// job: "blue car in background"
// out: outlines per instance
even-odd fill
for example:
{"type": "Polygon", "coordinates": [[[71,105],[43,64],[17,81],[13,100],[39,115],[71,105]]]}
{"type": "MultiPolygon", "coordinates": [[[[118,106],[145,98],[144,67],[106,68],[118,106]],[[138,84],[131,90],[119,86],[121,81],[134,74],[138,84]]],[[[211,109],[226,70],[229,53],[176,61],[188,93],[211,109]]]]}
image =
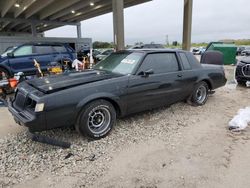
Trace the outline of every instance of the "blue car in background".
{"type": "Polygon", "coordinates": [[[29,43],[18,46],[10,48],[1,55],[0,60],[0,80],[2,79],[3,73],[8,77],[12,77],[15,73],[22,72],[26,75],[32,75],[36,74],[36,69],[34,66],[34,58],[40,65],[42,70],[47,70],[48,66],[51,62],[63,63],[63,61],[68,61],[72,63],[77,57],[75,52],[69,45],[61,43],[29,43]]]}

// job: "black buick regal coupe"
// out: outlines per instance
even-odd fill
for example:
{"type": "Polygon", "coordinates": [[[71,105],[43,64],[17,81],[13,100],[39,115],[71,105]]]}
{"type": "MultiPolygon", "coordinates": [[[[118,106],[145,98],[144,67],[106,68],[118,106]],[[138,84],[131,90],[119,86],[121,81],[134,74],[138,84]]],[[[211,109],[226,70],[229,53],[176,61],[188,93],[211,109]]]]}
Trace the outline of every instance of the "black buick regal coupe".
{"type": "Polygon", "coordinates": [[[172,104],[183,100],[187,100],[189,104],[196,106],[203,105],[207,100],[209,91],[225,85],[226,81],[223,66],[203,64],[200,64],[190,52],[180,50],[154,49],[132,50],[120,51],[112,54],[98,64],[91,70],[73,73],[67,73],[57,76],[52,76],[25,81],[19,84],[16,92],[15,97],[9,105],[9,109],[17,123],[28,127],[31,132],[41,131],[59,127],[74,126],[80,133],[92,138],[100,138],[106,136],[112,128],[115,122],[117,117],[122,117],[134,113],[172,104]]]}

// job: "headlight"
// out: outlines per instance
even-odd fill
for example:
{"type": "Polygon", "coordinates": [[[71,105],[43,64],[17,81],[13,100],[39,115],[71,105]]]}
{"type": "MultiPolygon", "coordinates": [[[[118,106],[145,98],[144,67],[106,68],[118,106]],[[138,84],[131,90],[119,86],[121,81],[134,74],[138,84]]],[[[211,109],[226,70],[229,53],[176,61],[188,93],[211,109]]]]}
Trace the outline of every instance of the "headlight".
{"type": "Polygon", "coordinates": [[[35,112],[42,112],[44,109],[44,105],[45,107],[44,103],[39,103],[37,104],[36,104],[35,108],[35,112]]]}

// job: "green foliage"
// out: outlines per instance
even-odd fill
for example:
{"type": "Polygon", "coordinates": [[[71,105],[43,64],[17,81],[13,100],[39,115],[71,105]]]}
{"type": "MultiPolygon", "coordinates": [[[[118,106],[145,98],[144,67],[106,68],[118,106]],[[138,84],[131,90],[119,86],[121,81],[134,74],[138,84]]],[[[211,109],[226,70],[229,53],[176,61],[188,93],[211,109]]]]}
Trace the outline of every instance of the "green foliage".
{"type": "Polygon", "coordinates": [[[209,44],[204,42],[202,43],[192,43],[192,47],[205,47],[209,44]]]}
{"type": "Polygon", "coordinates": [[[250,40],[248,39],[249,40],[245,39],[244,39],[242,40],[237,40],[236,39],[235,44],[239,46],[244,45],[242,46],[246,45],[250,45],[250,40]]]}
{"type": "Polygon", "coordinates": [[[93,47],[94,49],[105,48],[113,48],[113,43],[106,42],[96,41],[93,43],[93,47]]]}

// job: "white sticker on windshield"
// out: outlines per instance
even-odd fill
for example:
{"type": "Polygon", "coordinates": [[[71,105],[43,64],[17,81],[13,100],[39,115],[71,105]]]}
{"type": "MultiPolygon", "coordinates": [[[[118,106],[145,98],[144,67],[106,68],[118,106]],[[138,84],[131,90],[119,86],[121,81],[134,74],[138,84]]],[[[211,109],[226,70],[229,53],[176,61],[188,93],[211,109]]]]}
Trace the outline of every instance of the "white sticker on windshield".
{"type": "Polygon", "coordinates": [[[137,61],[130,59],[124,59],[120,62],[123,63],[129,64],[133,64],[137,61]]]}

